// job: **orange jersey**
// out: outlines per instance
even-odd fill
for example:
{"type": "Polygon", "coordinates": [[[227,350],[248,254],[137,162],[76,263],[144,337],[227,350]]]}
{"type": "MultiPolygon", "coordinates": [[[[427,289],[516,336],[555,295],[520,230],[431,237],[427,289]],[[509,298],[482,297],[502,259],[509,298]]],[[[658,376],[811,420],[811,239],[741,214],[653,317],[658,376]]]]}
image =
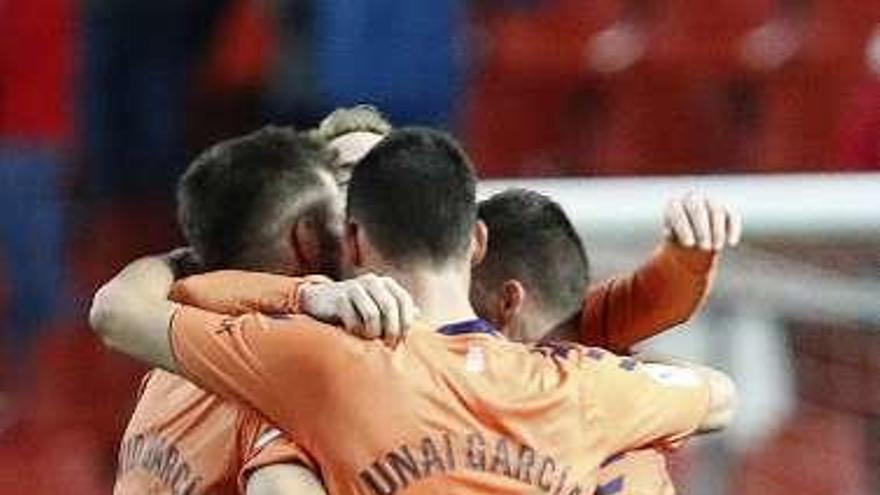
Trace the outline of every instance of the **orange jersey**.
{"type": "Polygon", "coordinates": [[[596,495],[675,495],[675,489],[667,470],[666,459],[657,449],[639,449],[615,455],[608,459],[600,466],[599,479],[596,495]]]}
{"type": "MultiPolygon", "coordinates": [[[[254,314],[232,317],[181,305],[173,316],[171,341],[179,369],[196,383],[261,411],[314,457],[326,484],[331,493],[529,493],[543,491],[565,494],[592,493],[596,486],[599,464],[616,453],[641,446],[671,443],[692,432],[705,417],[709,401],[708,387],[688,371],[655,373],[651,367],[599,350],[572,345],[522,346],[505,340],[476,321],[442,329],[442,334],[426,327],[412,331],[406,341],[393,350],[377,342],[362,341],[304,316],[272,318],[254,314]]],[[[259,290],[239,285],[237,291],[259,290]]]]}
{"type": "MultiPolygon", "coordinates": [[[[632,345],[686,320],[696,311],[708,293],[714,277],[718,254],[680,247],[667,243],[657,250],[650,260],[629,276],[611,278],[591,288],[585,298],[578,338],[581,343],[610,349],[616,352],[627,352],[632,345]]],[[[628,453],[601,469],[598,495],[673,495],[675,490],[667,471],[665,457],[657,450],[641,450],[628,453]]]]}
{"type": "Polygon", "coordinates": [[[718,253],[701,251],[666,243],[655,252],[651,259],[632,274],[624,277],[611,278],[590,289],[585,298],[581,321],[580,341],[584,344],[601,347],[620,353],[626,353],[632,345],[657,334],[688,319],[698,308],[707,295],[714,277],[718,253]]]}
{"type": "MultiPolygon", "coordinates": [[[[590,289],[586,297],[579,338],[583,343],[625,350],[633,343],[656,334],[690,317],[705,298],[711,285],[718,254],[664,244],[652,258],[632,275],[610,279],[590,289]]],[[[207,278],[193,277],[175,285],[176,299],[229,314],[240,314],[248,310],[279,313],[295,311],[296,280],[262,274],[230,271],[213,273],[207,278]],[[256,285],[262,287],[258,293],[244,288],[256,285]]],[[[606,495],[675,494],[674,489],[666,469],[665,456],[656,450],[645,449],[614,457],[615,462],[602,467],[599,472],[599,493],[606,495]]]]}
{"type": "MultiPolygon", "coordinates": [[[[172,494],[236,494],[242,492],[248,475],[261,467],[277,463],[296,462],[314,467],[309,457],[276,429],[267,423],[254,411],[223,400],[202,390],[178,376],[159,370],[153,370],[145,377],[139,395],[138,403],[124,434],[119,451],[117,479],[114,490],[115,495],[172,494]]],[[[274,299],[263,299],[257,302],[267,311],[288,306],[294,302],[295,292],[279,291],[274,299]]],[[[265,279],[257,273],[255,281],[271,284],[272,276],[265,279]]],[[[240,305],[249,301],[236,301],[240,305]]]]}
{"type": "Polygon", "coordinates": [[[286,440],[280,431],[269,425],[256,413],[207,393],[180,377],[160,370],[153,370],[145,378],[138,404],[126,429],[120,446],[114,494],[238,494],[250,472],[271,464],[294,461],[311,465],[308,456],[286,440]]]}

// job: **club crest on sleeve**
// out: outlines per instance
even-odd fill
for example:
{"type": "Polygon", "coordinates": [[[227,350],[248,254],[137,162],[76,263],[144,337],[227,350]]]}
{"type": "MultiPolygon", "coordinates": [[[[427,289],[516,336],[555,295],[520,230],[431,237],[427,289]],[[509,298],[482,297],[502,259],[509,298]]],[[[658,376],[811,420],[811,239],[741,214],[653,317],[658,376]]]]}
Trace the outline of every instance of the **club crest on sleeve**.
{"type": "Polygon", "coordinates": [[[642,368],[652,379],[664,385],[671,386],[678,386],[691,387],[700,385],[700,379],[694,371],[676,367],[653,363],[645,363],[642,368]]]}
{"type": "Polygon", "coordinates": [[[234,329],[236,325],[236,318],[231,316],[222,319],[219,324],[219,328],[215,329],[215,334],[231,334],[234,329]]]}

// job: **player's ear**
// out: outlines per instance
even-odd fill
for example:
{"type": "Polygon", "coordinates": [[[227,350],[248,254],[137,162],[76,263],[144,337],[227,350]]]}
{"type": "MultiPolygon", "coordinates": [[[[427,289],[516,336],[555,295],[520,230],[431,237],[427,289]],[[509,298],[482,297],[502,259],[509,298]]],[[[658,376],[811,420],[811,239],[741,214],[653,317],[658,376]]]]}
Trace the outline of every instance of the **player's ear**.
{"type": "Polygon", "coordinates": [[[322,247],[319,234],[315,220],[314,215],[302,215],[291,227],[289,234],[289,243],[294,261],[300,270],[310,272],[318,267],[320,263],[322,247]]]}
{"type": "Polygon", "coordinates": [[[363,248],[362,243],[364,242],[363,233],[359,225],[353,222],[347,221],[345,225],[345,229],[343,237],[343,255],[348,266],[359,267],[363,265],[363,248]]]}
{"type": "Polygon", "coordinates": [[[482,220],[478,220],[474,227],[472,235],[472,249],[471,266],[473,267],[479,265],[485,257],[488,244],[488,238],[489,234],[487,225],[482,220]]]}
{"type": "Polygon", "coordinates": [[[508,279],[502,283],[501,292],[498,302],[499,327],[506,328],[511,326],[522,310],[526,296],[524,287],[520,281],[513,279],[508,279]]]}

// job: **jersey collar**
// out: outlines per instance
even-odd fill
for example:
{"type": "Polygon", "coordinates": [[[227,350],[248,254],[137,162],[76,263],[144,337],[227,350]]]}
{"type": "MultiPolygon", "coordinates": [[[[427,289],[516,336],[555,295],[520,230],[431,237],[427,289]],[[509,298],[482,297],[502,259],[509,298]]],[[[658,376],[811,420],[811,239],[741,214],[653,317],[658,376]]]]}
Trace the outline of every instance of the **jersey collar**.
{"type": "Polygon", "coordinates": [[[444,325],[436,330],[443,335],[451,336],[467,334],[481,334],[498,335],[497,331],[491,323],[483,319],[477,318],[478,319],[467,320],[444,325]]]}

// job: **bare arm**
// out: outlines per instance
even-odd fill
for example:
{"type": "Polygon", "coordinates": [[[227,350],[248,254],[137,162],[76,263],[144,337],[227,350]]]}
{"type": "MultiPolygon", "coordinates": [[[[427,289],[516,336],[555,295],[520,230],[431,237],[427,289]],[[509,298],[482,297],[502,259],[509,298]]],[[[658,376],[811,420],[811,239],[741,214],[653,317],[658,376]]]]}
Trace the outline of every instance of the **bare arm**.
{"type": "Polygon", "coordinates": [[[129,264],[116,276],[99,289],[94,296],[89,316],[90,325],[105,346],[132,356],[147,363],[173,372],[177,371],[170,344],[168,332],[175,305],[167,300],[167,294],[174,280],[174,274],[171,263],[167,257],[146,257],[129,264]]]}
{"type": "Polygon", "coordinates": [[[327,493],[319,477],[312,471],[306,467],[298,464],[274,464],[255,471],[247,481],[246,495],[323,495],[327,493]]]}
{"type": "Polygon", "coordinates": [[[173,286],[181,250],[162,256],[145,257],[131,263],[97,291],[93,299],[89,317],[91,327],[106,346],[147,363],[173,372],[177,371],[169,337],[169,332],[175,306],[168,298],[170,293],[184,303],[204,305],[216,312],[232,309],[234,313],[253,311],[301,311],[323,321],[341,324],[351,332],[366,338],[383,338],[390,344],[395,344],[413,322],[417,311],[408,293],[390,278],[366,274],[352,280],[333,283],[309,284],[300,295],[298,289],[302,280],[274,275],[229,271],[200,275],[173,286]]]}

